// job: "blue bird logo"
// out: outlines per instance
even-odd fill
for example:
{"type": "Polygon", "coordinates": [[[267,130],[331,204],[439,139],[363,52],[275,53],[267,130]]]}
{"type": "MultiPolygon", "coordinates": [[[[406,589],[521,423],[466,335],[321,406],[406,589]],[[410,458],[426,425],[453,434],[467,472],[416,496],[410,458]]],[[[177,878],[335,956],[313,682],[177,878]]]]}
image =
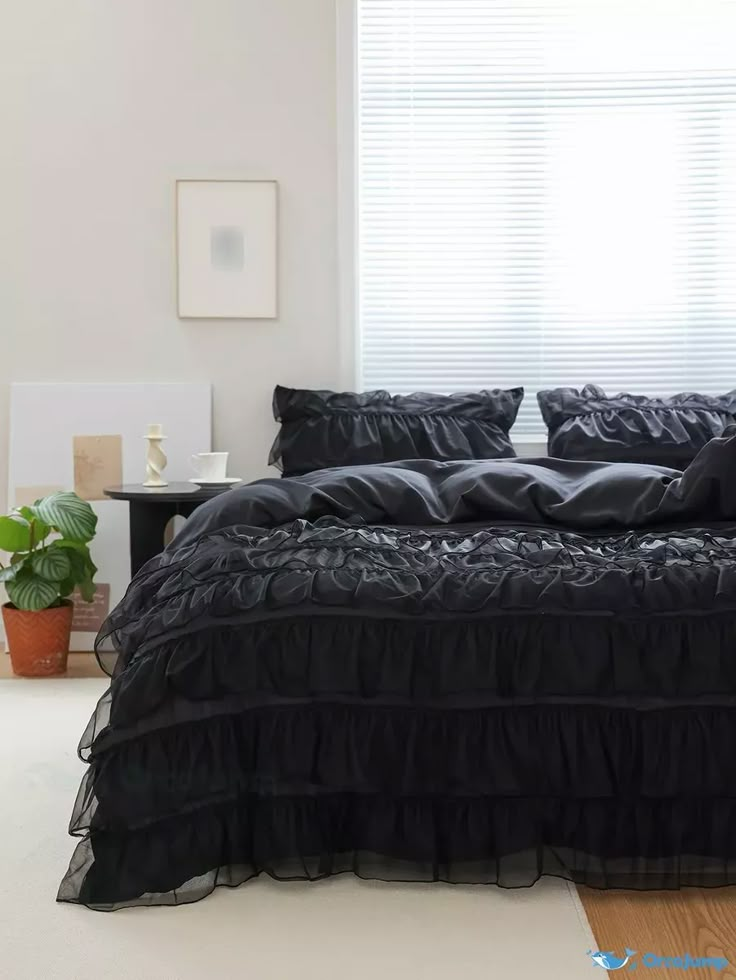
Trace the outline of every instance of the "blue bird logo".
{"type": "MultiPolygon", "coordinates": [[[[636,955],[636,951],[626,948],[625,951],[625,958],[618,957],[614,953],[610,952],[596,951],[587,951],[595,965],[607,970],[619,970],[625,967],[630,963],[631,957],[636,955]]],[[[629,968],[631,969],[636,964],[632,962],[629,968]]]]}

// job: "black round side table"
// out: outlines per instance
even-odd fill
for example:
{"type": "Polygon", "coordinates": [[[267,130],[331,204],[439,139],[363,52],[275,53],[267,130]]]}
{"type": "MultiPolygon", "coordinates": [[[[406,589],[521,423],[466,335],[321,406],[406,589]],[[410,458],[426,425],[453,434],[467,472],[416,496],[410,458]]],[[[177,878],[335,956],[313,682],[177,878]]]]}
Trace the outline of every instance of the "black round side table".
{"type": "Polygon", "coordinates": [[[146,488],[139,484],[108,487],[104,489],[104,494],[112,499],[128,501],[129,507],[130,529],[130,563],[132,577],[148,561],[163,550],[165,529],[171,518],[178,515],[189,517],[202,503],[230,489],[226,488],[207,489],[191,483],[171,483],[161,488],[146,488]]]}

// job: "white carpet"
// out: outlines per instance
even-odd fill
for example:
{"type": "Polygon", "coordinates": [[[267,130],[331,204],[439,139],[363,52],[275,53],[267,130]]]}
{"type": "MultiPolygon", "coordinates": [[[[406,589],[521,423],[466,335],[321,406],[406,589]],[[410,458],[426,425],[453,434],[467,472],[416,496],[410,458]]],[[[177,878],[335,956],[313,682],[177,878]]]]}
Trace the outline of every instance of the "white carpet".
{"type": "Polygon", "coordinates": [[[199,904],[175,908],[129,909],[105,914],[53,901],[74,846],[65,831],[84,766],[76,757],[76,743],[105,684],[95,680],[0,681],[0,797],[2,801],[0,925],[0,976],[16,980],[180,980],[213,977],[224,980],[361,980],[378,977],[387,980],[474,980],[488,977],[591,979],[593,965],[586,954],[594,942],[573,891],[564,882],[545,880],[531,889],[507,891],[491,887],[370,883],[344,877],[325,882],[281,884],[262,878],[234,890],[220,889],[199,904]]]}

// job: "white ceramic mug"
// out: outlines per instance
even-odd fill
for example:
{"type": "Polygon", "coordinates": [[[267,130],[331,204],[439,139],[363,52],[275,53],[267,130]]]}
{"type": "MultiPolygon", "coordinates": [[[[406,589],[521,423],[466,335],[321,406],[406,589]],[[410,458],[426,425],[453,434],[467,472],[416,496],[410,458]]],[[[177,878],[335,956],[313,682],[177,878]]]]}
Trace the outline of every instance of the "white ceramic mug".
{"type": "Polygon", "coordinates": [[[198,478],[207,481],[212,481],[225,480],[227,471],[228,452],[210,452],[194,454],[191,458],[192,465],[198,478]]]}

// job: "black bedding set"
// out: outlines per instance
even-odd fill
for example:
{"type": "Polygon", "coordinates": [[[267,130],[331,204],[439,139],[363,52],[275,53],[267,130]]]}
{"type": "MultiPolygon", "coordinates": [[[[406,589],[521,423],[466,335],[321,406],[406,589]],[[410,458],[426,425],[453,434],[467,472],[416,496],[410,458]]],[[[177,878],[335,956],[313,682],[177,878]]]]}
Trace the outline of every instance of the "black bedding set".
{"type": "Polygon", "coordinates": [[[291,479],[268,479],[221,495],[201,507],[166,551],[140,571],[99,635],[98,655],[116,659],[110,692],[103,697],[82,739],[81,754],[89,766],[76,802],[70,830],[81,839],[57,897],[98,909],[196,901],[220,884],[236,885],[264,871],[277,878],[315,879],[346,871],[370,878],[530,885],[545,873],[600,887],[660,888],[736,884],[736,427],[708,443],[684,472],[651,465],[550,459],[426,460],[326,469],[291,479]]]}

